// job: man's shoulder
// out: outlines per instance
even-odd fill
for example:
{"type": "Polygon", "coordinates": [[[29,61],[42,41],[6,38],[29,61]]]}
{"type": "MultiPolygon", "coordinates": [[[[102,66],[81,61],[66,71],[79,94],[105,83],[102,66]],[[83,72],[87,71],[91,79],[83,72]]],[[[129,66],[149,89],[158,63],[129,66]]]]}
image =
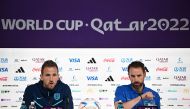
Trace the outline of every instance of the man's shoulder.
{"type": "Polygon", "coordinates": [[[116,87],[121,90],[130,90],[130,88],[131,90],[130,85],[123,85],[116,87]]]}
{"type": "Polygon", "coordinates": [[[58,88],[59,87],[61,89],[66,89],[70,90],[70,87],[66,84],[61,81],[60,80],[58,88]]]}

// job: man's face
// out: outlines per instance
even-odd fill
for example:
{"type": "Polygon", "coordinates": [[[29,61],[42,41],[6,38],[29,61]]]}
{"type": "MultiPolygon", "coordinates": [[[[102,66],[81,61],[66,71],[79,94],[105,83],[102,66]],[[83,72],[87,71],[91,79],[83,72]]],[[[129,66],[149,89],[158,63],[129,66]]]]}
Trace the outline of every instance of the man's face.
{"type": "Polygon", "coordinates": [[[41,79],[43,82],[43,86],[46,88],[50,89],[50,90],[54,88],[57,83],[57,82],[59,79],[59,77],[58,72],[56,67],[45,67],[42,74],[41,75],[41,79]]]}
{"type": "Polygon", "coordinates": [[[143,85],[145,76],[146,76],[145,72],[144,74],[142,68],[140,67],[134,68],[136,67],[131,67],[129,70],[129,77],[132,84],[135,89],[137,89],[141,87],[143,85]]]}

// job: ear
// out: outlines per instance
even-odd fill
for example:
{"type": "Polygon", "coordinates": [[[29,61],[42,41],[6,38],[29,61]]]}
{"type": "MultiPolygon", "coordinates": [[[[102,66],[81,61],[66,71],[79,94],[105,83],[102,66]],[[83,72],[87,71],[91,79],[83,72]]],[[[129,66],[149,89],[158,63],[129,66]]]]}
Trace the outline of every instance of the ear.
{"type": "Polygon", "coordinates": [[[43,81],[42,74],[40,74],[40,80],[43,81]]]}

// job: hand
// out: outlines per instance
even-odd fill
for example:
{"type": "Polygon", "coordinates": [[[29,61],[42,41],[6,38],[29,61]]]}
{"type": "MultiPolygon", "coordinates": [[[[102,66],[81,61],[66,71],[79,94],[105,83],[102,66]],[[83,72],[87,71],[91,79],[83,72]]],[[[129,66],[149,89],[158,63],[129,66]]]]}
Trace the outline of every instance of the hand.
{"type": "Polygon", "coordinates": [[[142,99],[153,99],[154,95],[153,96],[152,92],[147,92],[141,95],[142,99]]]}

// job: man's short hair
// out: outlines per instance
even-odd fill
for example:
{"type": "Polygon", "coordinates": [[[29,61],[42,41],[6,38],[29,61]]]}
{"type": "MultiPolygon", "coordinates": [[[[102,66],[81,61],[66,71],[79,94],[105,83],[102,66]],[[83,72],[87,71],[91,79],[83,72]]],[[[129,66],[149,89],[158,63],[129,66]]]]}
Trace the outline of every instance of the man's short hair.
{"type": "Polygon", "coordinates": [[[57,64],[53,61],[52,60],[48,60],[44,62],[41,69],[41,73],[43,76],[43,71],[45,67],[56,67],[57,71],[58,74],[58,68],[57,64]]]}
{"type": "Polygon", "coordinates": [[[133,61],[130,65],[129,63],[128,69],[128,73],[129,75],[129,71],[131,67],[136,68],[140,68],[138,67],[142,68],[142,69],[145,74],[145,67],[143,63],[139,61],[133,61]]]}

